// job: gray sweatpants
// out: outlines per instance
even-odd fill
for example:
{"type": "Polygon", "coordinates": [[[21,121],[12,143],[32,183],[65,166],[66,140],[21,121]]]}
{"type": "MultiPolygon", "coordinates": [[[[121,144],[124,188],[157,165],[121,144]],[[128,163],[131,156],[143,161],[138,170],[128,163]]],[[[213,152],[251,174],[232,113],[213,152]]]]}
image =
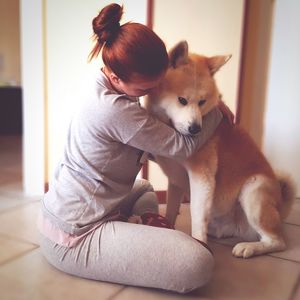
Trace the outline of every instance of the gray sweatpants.
{"type": "MultiPolygon", "coordinates": [[[[126,285],[159,288],[184,293],[197,288],[205,284],[211,276],[214,263],[213,257],[209,251],[194,239],[182,232],[174,230],[117,221],[108,221],[89,234],[74,247],[67,247],[59,245],[41,235],[40,240],[41,249],[48,262],[61,271],[77,276],[90,279],[118,283],[126,285]]],[[[153,210],[155,206],[154,195],[151,186],[142,181],[136,184],[127,202],[128,206],[124,205],[124,209],[132,208],[126,212],[139,212],[153,210]]]]}

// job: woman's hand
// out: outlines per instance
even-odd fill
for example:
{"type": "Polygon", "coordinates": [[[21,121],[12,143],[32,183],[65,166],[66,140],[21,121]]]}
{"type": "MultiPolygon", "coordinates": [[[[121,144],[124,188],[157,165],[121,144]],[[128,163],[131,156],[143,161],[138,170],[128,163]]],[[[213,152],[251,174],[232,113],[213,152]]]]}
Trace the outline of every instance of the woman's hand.
{"type": "Polygon", "coordinates": [[[221,100],[220,100],[218,104],[218,107],[224,116],[228,121],[229,123],[233,125],[234,124],[234,120],[235,116],[234,115],[227,105],[221,100]]]}

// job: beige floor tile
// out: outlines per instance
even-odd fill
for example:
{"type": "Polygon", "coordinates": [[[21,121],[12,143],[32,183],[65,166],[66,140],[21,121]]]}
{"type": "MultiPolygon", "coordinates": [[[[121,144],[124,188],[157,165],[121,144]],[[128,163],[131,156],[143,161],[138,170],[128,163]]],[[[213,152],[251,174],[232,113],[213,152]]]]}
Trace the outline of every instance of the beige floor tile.
{"type": "Polygon", "coordinates": [[[291,299],[292,300],[300,300],[300,276],[298,282],[298,283],[294,293],[291,299]]]}
{"type": "Polygon", "coordinates": [[[18,206],[24,204],[21,201],[23,200],[11,199],[10,197],[6,196],[4,196],[0,195],[0,213],[9,209],[14,208],[18,206]]]}
{"type": "MultiPolygon", "coordinates": [[[[115,297],[111,300],[213,300],[212,298],[208,298],[204,296],[196,295],[192,293],[186,295],[177,293],[160,290],[151,289],[135,287],[127,287],[122,291],[115,297]]],[[[229,299],[232,300],[236,300],[234,299],[229,299]]]]}
{"type": "MultiPolygon", "coordinates": [[[[266,254],[269,256],[281,258],[298,262],[300,263],[300,226],[297,225],[283,224],[283,232],[287,245],[287,249],[283,251],[266,254]]],[[[242,240],[238,238],[234,238],[220,239],[211,238],[208,240],[210,240],[217,243],[229,246],[231,248],[237,243],[242,240]]]]}
{"type": "Polygon", "coordinates": [[[216,262],[215,272],[211,281],[208,285],[193,292],[187,295],[181,295],[150,289],[144,289],[128,287],[115,297],[113,300],[136,300],[140,299],[147,300],[164,300],[179,299],[198,300],[202,299],[219,300],[288,300],[293,290],[300,272],[298,263],[288,261],[267,256],[254,258],[246,260],[244,259],[238,259],[233,257],[229,248],[220,244],[210,243],[210,245],[213,250],[215,256],[216,262]]]}
{"type": "Polygon", "coordinates": [[[5,196],[0,194],[0,214],[1,214],[8,211],[30,203],[36,201],[40,199],[37,197],[27,197],[19,196],[5,195],[5,196]]]}
{"type": "Polygon", "coordinates": [[[0,265],[20,255],[36,248],[36,246],[32,244],[19,241],[18,240],[14,240],[2,235],[0,235],[0,265]]]}
{"type": "Polygon", "coordinates": [[[36,244],[38,244],[38,234],[36,225],[36,221],[39,210],[40,204],[39,200],[22,206],[12,210],[0,214],[0,233],[1,233],[10,237],[22,240],[36,244]]]}
{"type": "Polygon", "coordinates": [[[124,286],[116,284],[113,284],[82,279],[77,277],[71,276],[57,270],[48,264],[41,254],[38,248],[10,263],[0,266],[0,281],[1,299],[20,300],[68,300],[105,300],[117,293],[124,286]]]}
{"type": "MultiPolygon", "coordinates": [[[[287,248],[285,251],[273,253],[268,255],[276,257],[290,260],[300,262],[300,226],[284,223],[283,226],[283,231],[285,239],[287,243],[287,248]]],[[[189,204],[182,204],[176,223],[176,229],[180,230],[188,234],[192,233],[191,232],[190,227],[190,221],[189,204]]],[[[219,239],[210,238],[209,240],[225,245],[232,247],[242,239],[237,238],[233,238],[219,239]]],[[[160,205],[160,213],[164,214],[165,210],[165,205],[160,205]]],[[[292,211],[294,212],[294,208],[292,211]]]]}
{"type": "Polygon", "coordinates": [[[300,263],[300,226],[296,225],[284,224],[283,228],[285,239],[287,244],[287,248],[285,251],[269,254],[272,255],[272,256],[291,260],[296,261],[300,263]]]}
{"type": "Polygon", "coordinates": [[[300,272],[299,263],[289,261],[268,256],[261,256],[248,259],[240,259],[236,258],[231,255],[231,249],[215,243],[210,243],[215,254],[216,262],[216,272],[211,282],[203,291],[203,295],[207,295],[213,299],[230,299],[273,300],[288,300],[293,290],[300,272]]]}

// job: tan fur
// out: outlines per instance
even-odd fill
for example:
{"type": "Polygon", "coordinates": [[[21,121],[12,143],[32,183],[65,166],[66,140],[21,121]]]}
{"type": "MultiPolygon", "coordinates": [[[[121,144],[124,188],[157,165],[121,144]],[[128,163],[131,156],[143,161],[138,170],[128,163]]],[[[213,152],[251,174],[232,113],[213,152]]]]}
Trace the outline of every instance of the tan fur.
{"type": "MultiPolygon", "coordinates": [[[[295,195],[292,183],[285,178],[278,180],[274,172],[264,156],[247,133],[237,125],[233,126],[224,118],[212,137],[201,149],[182,164],[162,157],[156,158],[169,179],[169,194],[166,217],[174,224],[180,201],[184,194],[189,195],[191,200],[192,234],[195,238],[206,240],[207,233],[217,237],[239,236],[247,241],[237,244],[232,251],[235,256],[245,258],[269,252],[283,250],[285,246],[281,231],[281,224],[282,218],[287,216],[295,195]],[[185,178],[187,172],[190,186],[183,180],[179,181],[180,177],[185,178]],[[183,175],[174,174],[174,170],[183,175]]],[[[172,124],[179,131],[186,135],[188,126],[192,122],[198,122],[202,125],[202,117],[217,105],[219,98],[219,93],[213,78],[214,73],[229,59],[225,56],[207,57],[188,53],[188,44],[184,42],[177,45],[170,53],[171,66],[162,84],[150,94],[146,104],[147,109],[165,122],[172,124]],[[188,98],[188,104],[184,108],[178,101],[177,96],[188,98]],[[207,103],[199,108],[199,99],[205,99],[207,103]]]]}
{"type": "Polygon", "coordinates": [[[238,126],[231,126],[226,119],[223,119],[220,125],[211,139],[201,150],[188,159],[188,165],[191,170],[198,169],[197,171],[200,172],[201,161],[210,160],[217,160],[218,168],[215,175],[216,179],[215,204],[217,215],[219,210],[221,214],[227,213],[238,197],[241,187],[248,178],[257,174],[263,174],[271,178],[275,178],[273,171],[260,151],[250,138],[249,135],[238,126]],[[209,151],[213,147],[218,149],[215,151],[209,151]]]}

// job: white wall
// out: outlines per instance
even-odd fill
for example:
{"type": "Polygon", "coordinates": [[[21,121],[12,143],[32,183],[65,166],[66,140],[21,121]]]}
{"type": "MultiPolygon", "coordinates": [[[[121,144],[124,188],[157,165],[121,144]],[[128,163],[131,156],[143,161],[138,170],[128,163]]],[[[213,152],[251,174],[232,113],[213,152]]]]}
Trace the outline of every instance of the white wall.
{"type": "Polygon", "coordinates": [[[271,55],[269,79],[267,98],[265,123],[264,144],[263,148],[266,155],[275,169],[284,170],[290,173],[297,184],[298,188],[297,195],[300,196],[300,161],[299,157],[300,151],[300,96],[299,89],[300,67],[300,36],[299,32],[300,24],[300,20],[299,16],[300,10],[300,2],[297,0],[278,0],[275,2],[274,23],[271,50],[271,55]]]}
{"type": "Polygon", "coordinates": [[[44,98],[45,94],[44,85],[43,29],[42,8],[42,1],[34,0],[21,0],[20,5],[21,43],[21,73],[23,93],[23,184],[25,193],[31,195],[41,195],[44,191],[45,158],[44,139],[44,98]]]}
{"type": "MultiPolygon", "coordinates": [[[[227,105],[235,112],[236,108],[239,79],[244,11],[244,0],[187,0],[154,0],[154,20],[153,29],[165,42],[168,48],[172,47],[181,40],[187,40],[190,47],[190,51],[209,56],[227,54],[233,54],[231,59],[215,76],[219,88],[227,105]]],[[[165,190],[167,186],[167,181],[155,164],[150,163],[149,170],[149,178],[151,182],[157,190],[165,190]]]]}

